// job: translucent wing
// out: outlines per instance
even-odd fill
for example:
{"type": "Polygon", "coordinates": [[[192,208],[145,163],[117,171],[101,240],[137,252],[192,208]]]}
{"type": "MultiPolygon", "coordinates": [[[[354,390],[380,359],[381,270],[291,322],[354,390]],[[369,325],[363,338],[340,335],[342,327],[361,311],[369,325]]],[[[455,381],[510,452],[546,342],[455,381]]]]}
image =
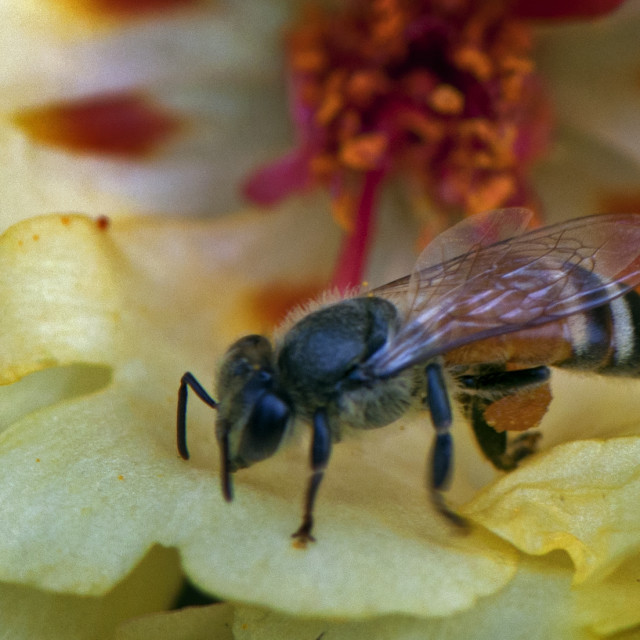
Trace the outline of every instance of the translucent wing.
{"type": "Polygon", "coordinates": [[[420,271],[438,265],[465,254],[472,250],[487,246],[522,234],[526,229],[533,215],[530,210],[523,208],[505,208],[471,216],[440,234],[428,245],[418,258],[414,271],[414,276],[420,271]]]}
{"type": "MultiPolygon", "coordinates": [[[[418,269],[412,277],[415,289],[410,307],[400,330],[386,345],[369,359],[366,366],[373,375],[385,377],[454,348],[474,341],[555,321],[581,311],[607,303],[640,283],[640,214],[604,214],[568,221],[487,245],[481,240],[464,253],[439,264],[418,269]]],[[[385,296],[384,286],[375,294],[385,296]]]]}
{"type": "Polygon", "coordinates": [[[386,297],[408,294],[409,300],[413,301],[420,289],[421,273],[434,267],[439,269],[442,264],[452,259],[495,243],[519,235],[525,231],[533,215],[529,209],[515,207],[490,211],[466,218],[437,236],[425,249],[418,258],[412,275],[404,277],[375,289],[370,293],[386,297]]]}

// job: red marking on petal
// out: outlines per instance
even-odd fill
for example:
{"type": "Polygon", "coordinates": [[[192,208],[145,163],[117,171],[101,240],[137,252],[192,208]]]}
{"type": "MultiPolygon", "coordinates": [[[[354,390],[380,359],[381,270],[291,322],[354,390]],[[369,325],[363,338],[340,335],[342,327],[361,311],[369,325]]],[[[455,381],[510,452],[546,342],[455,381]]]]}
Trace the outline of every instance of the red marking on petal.
{"type": "Polygon", "coordinates": [[[291,193],[306,188],[310,183],[310,161],[311,153],[305,149],[298,149],[288,154],[276,161],[254,172],[245,183],[242,189],[244,196],[252,201],[265,206],[274,205],[291,193]]]}
{"type": "Polygon", "coordinates": [[[65,0],[73,12],[85,12],[99,13],[104,15],[117,16],[125,18],[141,16],[152,14],[171,13],[180,10],[204,5],[203,0],[65,0]]]}
{"type": "Polygon", "coordinates": [[[101,215],[103,216],[99,216],[96,220],[96,225],[99,230],[104,231],[108,229],[111,223],[111,219],[107,216],[101,215]]]}
{"type": "Polygon", "coordinates": [[[537,19],[583,19],[593,18],[607,14],[617,9],[626,0],[516,0],[513,5],[514,13],[522,18],[537,19]]]}
{"type": "Polygon", "coordinates": [[[292,310],[311,300],[319,295],[327,287],[326,282],[320,283],[316,282],[298,283],[294,284],[286,282],[277,282],[264,286],[250,295],[249,304],[250,313],[258,319],[259,325],[263,331],[267,332],[278,326],[292,310]]]}
{"type": "Polygon", "coordinates": [[[24,130],[31,138],[40,143],[76,152],[100,155],[113,155],[136,157],[148,155],[179,130],[180,122],[179,118],[141,96],[130,94],[115,95],[105,95],[71,102],[52,104],[19,112],[14,115],[14,122],[24,130]]]}
{"type": "Polygon", "coordinates": [[[612,192],[601,195],[598,199],[598,210],[603,213],[640,213],[640,191],[629,191],[623,192],[612,192]]]}

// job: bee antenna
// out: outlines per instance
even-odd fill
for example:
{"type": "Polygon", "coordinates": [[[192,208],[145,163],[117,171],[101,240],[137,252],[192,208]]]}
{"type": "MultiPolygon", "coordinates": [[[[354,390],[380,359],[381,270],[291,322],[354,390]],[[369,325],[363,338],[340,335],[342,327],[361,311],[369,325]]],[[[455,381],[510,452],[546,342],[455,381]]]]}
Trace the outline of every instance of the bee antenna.
{"type": "Polygon", "coordinates": [[[229,444],[229,439],[227,434],[223,434],[220,438],[221,468],[221,484],[223,496],[227,502],[231,502],[233,499],[233,486],[230,467],[229,444]]]}

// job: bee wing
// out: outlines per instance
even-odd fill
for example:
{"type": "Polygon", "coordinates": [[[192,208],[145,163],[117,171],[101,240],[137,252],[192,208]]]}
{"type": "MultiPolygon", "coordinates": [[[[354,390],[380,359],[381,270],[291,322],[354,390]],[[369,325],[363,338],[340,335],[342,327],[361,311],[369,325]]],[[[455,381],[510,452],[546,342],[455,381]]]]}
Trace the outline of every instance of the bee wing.
{"type": "Polygon", "coordinates": [[[525,231],[533,215],[529,209],[515,207],[495,210],[470,216],[437,236],[425,249],[418,258],[414,270],[413,278],[421,271],[441,264],[472,251],[519,235],[525,231]]]}
{"type": "Polygon", "coordinates": [[[375,376],[388,377],[403,369],[470,342],[555,321],[581,311],[605,304],[640,284],[640,214],[603,214],[567,221],[487,245],[481,240],[465,253],[439,264],[417,269],[412,278],[412,300],[403,324],[395,336],[367,361],[367,367],[375,376]]]}
{"type": "Polygon", "coordinates": [[[391,297],[408,294],[409,301],[415,300],[420,288],[421,279],[430,277],[427,270],[434,268],[439,271],[442,264],[481,248],[521,234],[527,227],[533,215],[529,209],[512,207],[477,214],[467,218],[437,236],[423,251],[418,258],[413,273],[372,290],[370,294],[391,297]]]}

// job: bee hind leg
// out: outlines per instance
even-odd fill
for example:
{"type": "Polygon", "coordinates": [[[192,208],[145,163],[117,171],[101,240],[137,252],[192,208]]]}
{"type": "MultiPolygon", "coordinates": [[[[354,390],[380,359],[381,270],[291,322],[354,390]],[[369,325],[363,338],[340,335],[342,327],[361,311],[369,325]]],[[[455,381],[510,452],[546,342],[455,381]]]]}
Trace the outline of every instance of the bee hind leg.
{"type": "MultiPolygon", "coordinates": [[[[526,423],[518,427],[526,429],[536,426],[544,413],[551,396],[548,390],[549,369],[543,366],[523,370],[495,372],[477,376],[465,376],[459,380],[464,387],[478,391],[486,395],[463,394],[461,399],[468,419],[473,429],[475,437],[484,455],[497,469],[508,471],[516,468],[519,462],[536,451],[541,436],[540,432],[530,431],[524,432],[512,440],[508,440],[507,431],[494,429],[487,421],[485,414],[492,405],[509,402],[515,407],[520,407],[519,398],[527,398],[526,394],[538,391],[542,392],[544,400],[541,406],[540,415],[530,416],[518,416],[518,421],[526,423]]],[[[535,399],[540,403],[540,398],[535,399]]]]}
{"type": "Polygon", "coordinates": [[[484,413],[488,405],[481,398],[474,398],[471,402],[471,408],[469,416],[476,440],[485,456],[492,464],[496,468],[503,471],[511,471],[517,467],[520,461],[536,452],[538,447],[538,443],[542,436],[539,432],[525,432],[510,440],[506,431],[499,432],[489,425],[485,419],[484,413]]]}

